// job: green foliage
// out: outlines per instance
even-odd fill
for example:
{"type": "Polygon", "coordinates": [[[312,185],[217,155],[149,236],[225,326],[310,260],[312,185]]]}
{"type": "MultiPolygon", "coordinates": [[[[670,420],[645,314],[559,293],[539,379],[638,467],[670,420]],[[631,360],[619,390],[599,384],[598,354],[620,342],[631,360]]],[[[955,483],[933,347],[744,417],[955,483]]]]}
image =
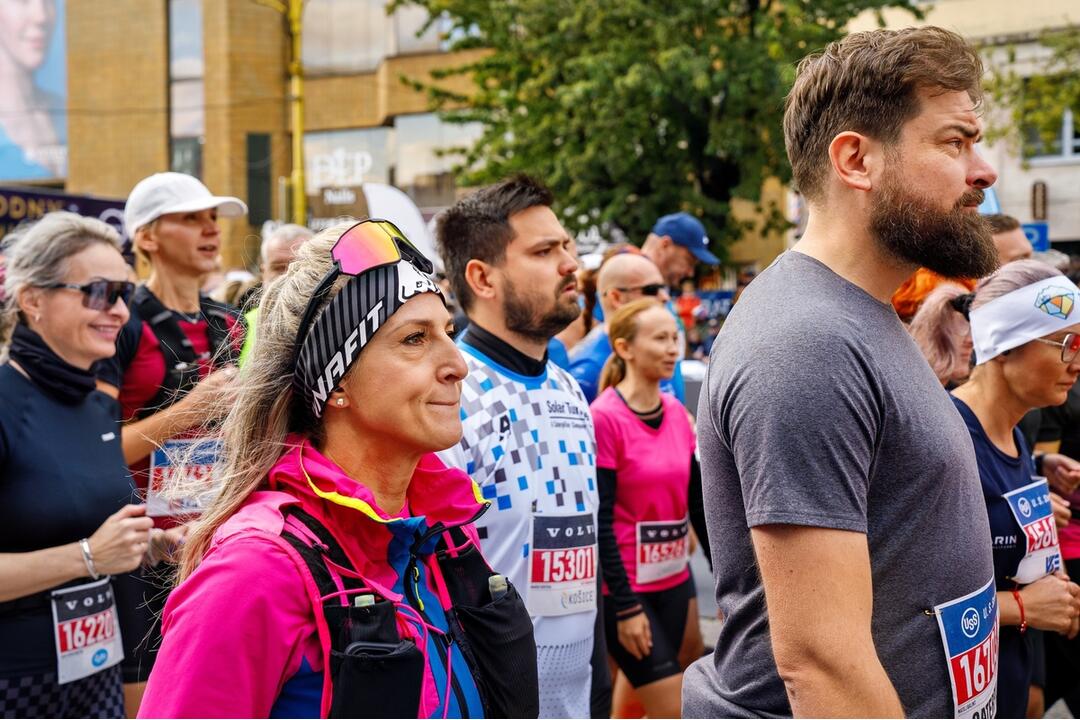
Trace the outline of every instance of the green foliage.
{"type": "MultiPolygon", "coordinates": [[[[658,216],[683,209],[702,218],[718,252],[748,229],[730,217],[730,201],[737,197],[759,202],[762,183],[768,176],[790,179],[782,132],[783,99],[794,77],[794,62],[842,36],[847,22],[863,11],[899,6],[919,14],[910,0],[397,0],[390,7],[413,3],[450,20],[454,49],[482,47],[493,51],[476,62],[441,73],[441,78],[461,72],[472,77],[473,93],[459,96],[406,78],[414,87],[426,90],[447,121],[483,123],[484,137],[463,155],[459,179],[466,185],[491,183],[514,172],[530,172],[551,186],[559,202],[556,209],[571,231],[609,222],[640,243],[658,216]]],[[[772,225],[784,222],[777,208],[761,208],[772,225]]]]}
{"type": "Polygon", "coordinates": [[[1050,152],[1060,143],[1064,110],[1071,107],[1080,122],[1080,73],[1076,72],[1080,64],[1080,25],[1045,33],[1039,37],[1039,42],[1049,52],[1029,65],[1015,66],[1017,56],[1015,48],[1009,48],[1002,62],[991,66],[991,80],[986,84],[989,96],[997,106],[1006,110],[1005,120],[995,123],[988,134],[991,139],[1004,138],[1020,149],[1025,158],[1050,152]]]}

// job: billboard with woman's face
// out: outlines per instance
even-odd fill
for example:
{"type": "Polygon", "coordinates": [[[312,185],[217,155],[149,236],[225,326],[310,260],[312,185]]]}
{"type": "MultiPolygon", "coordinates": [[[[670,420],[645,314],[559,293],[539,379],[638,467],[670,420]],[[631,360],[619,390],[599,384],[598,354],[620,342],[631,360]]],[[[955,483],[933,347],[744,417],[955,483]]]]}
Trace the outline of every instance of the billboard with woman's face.
{"type": "Polygon", "coordinates": [[[0,181],[63,179],[67,173],[66,109],[66,60],[64,30],[64,0],[0,0],[0,181]]]}

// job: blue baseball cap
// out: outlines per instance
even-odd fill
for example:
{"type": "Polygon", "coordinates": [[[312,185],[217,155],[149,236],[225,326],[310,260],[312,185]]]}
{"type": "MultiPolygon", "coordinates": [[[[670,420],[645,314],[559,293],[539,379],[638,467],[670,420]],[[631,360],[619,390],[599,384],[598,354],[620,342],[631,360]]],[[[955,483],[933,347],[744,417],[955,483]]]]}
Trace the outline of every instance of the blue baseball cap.
{"type": "Polygon", "coordinates": [[[652,233],[661,237],[666,236],[671,238],[673,242],[689,250],[698,261],[710,265],[720,265],[720,259],[708,250],[709,241],[702,223],[696,218],[685,212],[679,212],[661,217],[653,227],[652,233]]]}

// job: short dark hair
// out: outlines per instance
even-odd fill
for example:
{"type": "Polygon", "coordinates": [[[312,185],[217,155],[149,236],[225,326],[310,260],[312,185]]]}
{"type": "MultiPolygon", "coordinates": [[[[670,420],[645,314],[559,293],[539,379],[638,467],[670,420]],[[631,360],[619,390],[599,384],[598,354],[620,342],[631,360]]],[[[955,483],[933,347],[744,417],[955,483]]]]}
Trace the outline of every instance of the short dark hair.
{"type": "Polygon", "coordinates": [[[465,278],[465,268],[470,260],[475,259],[494,265],[504,262],[506,248],[515,236],[508,220],[512,215],[536,206],[550,207],[555,202],[551,191],[537,180],[524,174],[518,174],[491,186],[483,188],[465,197],[437,217],[435,234],[437,249],[443,260],[446,275],[463,310],[467,312],[471,308],[474,298],[465,278]]]}
{"type": "Polygon", "coordinates": [[[985,217],[991,229],[992,234],[997,234],[1011,231],[1020,227],[1020,221],[1012,216],[1005,214],[992,214],[985,217]]]}
{"type": "Polygon", "coordinates": [[[854,33],[839,41],[831,43],[821,52],[809,55],[798,64],[795,82],[786,99],[784,121],[785,143],[796,187],[810,200],[822,200],[829,166],[828,149],[835,135],[848,130],[862,133],[888,144],[896,141],[904,124],[920,113],[917,93],[925,88],[967,92],[977,106],[981,103],[983,64],[977,52],[960,35],[938,27],[926,26],[899,30],[877,30],[854,33]]]}

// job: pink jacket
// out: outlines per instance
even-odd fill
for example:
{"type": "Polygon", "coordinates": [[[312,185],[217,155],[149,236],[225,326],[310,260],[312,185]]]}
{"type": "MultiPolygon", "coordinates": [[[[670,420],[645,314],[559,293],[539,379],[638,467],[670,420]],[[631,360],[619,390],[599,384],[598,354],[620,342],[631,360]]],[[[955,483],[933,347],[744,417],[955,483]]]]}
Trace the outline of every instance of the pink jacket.
{"type": "MultiPolygon", "coordinates": [[[[385,598],[402,602],[411,547],[435,525],[461,526],[472,543],[479,546],[472,523],[487,507],[474,483],[461,471],[448,468],[434,455],[425,456],[416,469],[401,517],[391,517],[376,505],[373,495],[298,435],[288,438],[289,448],[269,474],[266,489],[255,492],[215,534],[211,547],[194,573],[174,590],[166,603],[162,625],[163,640],[139,713],[139,717],[210,717],[327,716],[330,699],[330,677],[324,670],[324,642],[313,611],[313,599],[320,596],[299,554],[280,536],[285,526],[284,508],[295,503],[327,527],[342,546],[354,568],[385,598]]],[[[420,709],[421,716],[480,717],[483,713],[475,683],[464,660],[452,661],[452,689],[447,688],[447,669],[435,649],[436,636],[399,621],[399,630],[428,651],[420,709]]],[[[418,569],[410,573],[409,588],[433,628],[448,629],[444,609],[450,606],[433,551],[441,533],[435,532],[416,553],[418,569]]]]}

